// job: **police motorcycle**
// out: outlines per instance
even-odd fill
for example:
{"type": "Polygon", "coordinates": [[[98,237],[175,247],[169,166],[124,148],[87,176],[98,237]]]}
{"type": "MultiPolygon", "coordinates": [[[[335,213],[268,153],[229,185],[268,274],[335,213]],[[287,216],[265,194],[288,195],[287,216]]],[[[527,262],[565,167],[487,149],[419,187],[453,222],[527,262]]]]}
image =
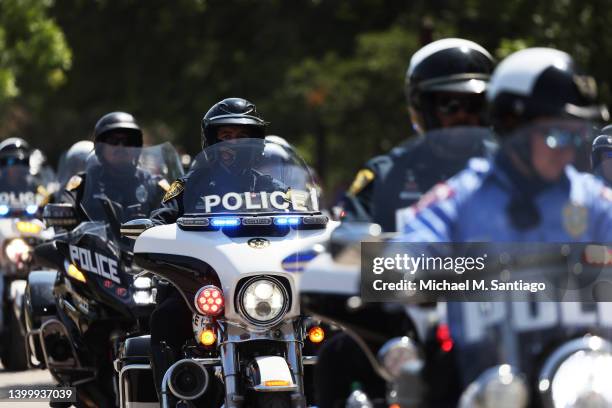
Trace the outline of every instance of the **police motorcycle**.
{"type": "MultiPolygon", "coordinates": [[[[463,255],[477,248],[492,260],[478,278],[494,284],[470,298],[462,298],[462,292],[408,296],[401,294],[390,300],[391,305],[364,301],[367,296],[359,286],[373,284],[361,275],[359,260],[370,260],[386,251],[361,246],[365,251],[360,253],[359,242],[373,242],[387,247],[393,237],[381,233],[377,224],[356,223],[340,226],[333,234],[328,251],[311,262],[305,270],[300,289],[303,310],[319,320],[339,325],[354,339],[377,373],[387,382],[387,393],[383,401],[356,389],[350,396],[345,406],[363,408],[377,406],[420,407],[561,407],[610,406],[612,399],[607,383],[612,369],[612,327],[610,323],[611,287],[610,246],[596,244],[537,244],[532,243],[463,247],[454,250],[463,255]],[[410,316],[416,331],[399,331],[406,316],[410,316]],[[426,304],[431,304],[439,299],[436,308],[422,308],[426,304]],[[497,291],[505,281],[511,290],[497,291]]],[[[453,281],[457,276],[438,274],[425,277],[453,281]]],[[[418,250],[411,246],[410,251],[420,255],[428,251],[424,243],[418,250]]]]}
{"type": "MultiPolygon", "coordinates": [[[[149,220],[136,220],[122,226],[123,235],[136,237],[134,260],[136,264],[175,286],[193,314],[193,337],[183,347],[179,360],[167,370],[163,378],[161,406],[167,407],[171,398],[193,404],[216,382],[224,391],[224,402],[218,402],[226,407],[301,407],[307,404],[304,394],[304,366],[314,362],[316,357],[302,354],[305,341],[322,341],[321,329],[300,311],[298,290],[303,267],[314,258],[337,224],[322,213],[320,192],[303,160],[285,146],[260,139],[240,139],[213,144],[196,157],[183,191],[184,215],[174,224],[153,227],[149,220]]],[[[136,383],[125,373],[120,384],[123,406],[134,403],[138,390],[152,384],[136,383]]],[[[122,373],[142,368],[138,363],[122,367],[122,373]]]]}
{"type": "Polygon", "coordinates": [[[41,190],[41,181],[30,174],[30,167],[25,163],[17,163],[1,168],[0,193],[0,290],[2,294],[2,307],[0,311],[1,350],[0,357],[4,368],[10,370],[23,370],[27,368],[25,349],[25,331],[22,318],[22,302],[28,274],[34,268],[33,249],[39,243],[49,238],[52,231],[46,229],[40,218],[40,207],[46,197],[41,190]]]}
{"type": "Polygon", "coordinates": [[[118,404],[116,374],[113,363],[125,339],[147,333],[149,318],[154,306],[154,295],[150,278],[140,275],[142,270],[133,264],[133,242],[120,236],[120,223],[145,216],[159,205],[163,191],[158,187],[183,173],[177,153],[169,143],[141,148],[106,145],[107,150],[116,150],[115,154],[130,157],[136,166],[131,168],[132,173],[120,178],[121,186],[96,181],[103,170],[96,156],[91,156],[87,164],[83,196],[78,209],[68,203],[48,204],[44,210],[44,221],[56,228],[56,234],[51,241],[35,248],[35,255],[47,269],[34,272],[29,276],[25,302],[28,359],[32,366],[48,369],[58,385],[76,387],[77,405],[114,406],[118,404]],[[77,225],[77,220],[84,220],[77,225]]]}

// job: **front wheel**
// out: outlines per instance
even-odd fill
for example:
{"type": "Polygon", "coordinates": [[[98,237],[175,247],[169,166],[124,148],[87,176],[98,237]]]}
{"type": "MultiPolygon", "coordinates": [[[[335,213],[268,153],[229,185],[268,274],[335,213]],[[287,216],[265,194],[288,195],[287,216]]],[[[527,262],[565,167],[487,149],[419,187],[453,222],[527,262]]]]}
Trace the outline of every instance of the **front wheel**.
{"type": "Polygon", "coordinates": [[[8,333],[5,334],[4,345],[2,352],[1,359],[2,364],[7,371],[22,371],[28,369],[27,356],[25,342],[25,335],[23,334],[21,325],[12,307],[10,306],[8,316],[8,333]]]}

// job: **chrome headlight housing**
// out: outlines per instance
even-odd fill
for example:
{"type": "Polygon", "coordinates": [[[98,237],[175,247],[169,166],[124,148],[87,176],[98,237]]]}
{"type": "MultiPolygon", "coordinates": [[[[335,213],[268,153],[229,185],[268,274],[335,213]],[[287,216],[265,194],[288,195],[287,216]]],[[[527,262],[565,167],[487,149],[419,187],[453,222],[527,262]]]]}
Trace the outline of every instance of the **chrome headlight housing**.
{"type": "Polygon", "coordinates": [[[237,302],[241,313],[246,320],[255,325],[262,326],[271,326],[279,322],[287,312],[289,308],[289,295],[284,285],[276,278],[269,276],[260,276],[248,280],[240,289],[237,296],[237,302]]]}
{"type": "Polygon", "coordinates": [[[409,337],[402,337],[400,338],[393,338],[385,343],[378,353],[378,359],[383,368],[390,374],[392,378],[396,378],[400,375],[402,368],[410,364],[415,371],[419,371],[424,365],[424,360],[418,347],[409,337]]]}
{"type": "Polygon", "coordinates": [[[512,366],[505,364],[488,369],[469,385],[463,393],[459,402],[458,408],[522,408],[527,406],[528,402],[528,388],[525,381],[512,366]]]}
{"type": "Polygon", "coordinates": [[[612,376],[612,343],[596,336],[587,336],[567,343],[558,348],[546,361],[540,374],[538,387],[546,406],[551,407],[607,407],[612,405],[612,387],[608,384],[612,376]]]}

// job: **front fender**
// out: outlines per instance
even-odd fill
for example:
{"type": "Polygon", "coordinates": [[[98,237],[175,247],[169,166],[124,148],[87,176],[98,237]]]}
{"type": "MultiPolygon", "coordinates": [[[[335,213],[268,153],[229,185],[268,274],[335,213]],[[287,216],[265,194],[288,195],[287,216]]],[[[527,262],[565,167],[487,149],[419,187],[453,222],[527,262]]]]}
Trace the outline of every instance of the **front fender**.
{"type": "Polygon", "coordinates": [[[252,384],[255,391],[262,392],[297,391],[297,386],[294,382],[287,362],[284,358],[277,356],[263,356],[261,357],[256,357],[249,370],[247,370],[247,376],[250,384],[252,384]]]}

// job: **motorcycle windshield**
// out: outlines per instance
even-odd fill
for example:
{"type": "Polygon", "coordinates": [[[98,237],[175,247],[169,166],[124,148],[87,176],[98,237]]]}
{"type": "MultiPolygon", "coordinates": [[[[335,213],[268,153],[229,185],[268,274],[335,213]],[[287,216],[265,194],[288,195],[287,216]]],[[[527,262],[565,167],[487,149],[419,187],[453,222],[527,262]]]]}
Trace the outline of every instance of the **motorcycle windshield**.
{"type": "Polygon", "coordinates": [[[195,158],[195,162],[187,178],[184,188],[183,201],[185,214],[211,216],[233,214],[255,215],[268,214],[312,214],[320,212],[321,192],[314,179],[312,172],[294,150],[279,144],[261,139],[244,138],[221,142],[208,147],[195,158]]]}
{"type": "Polygon", "coordinates": [[[0,216],[8,216],[17,213],[26,213],[32,215],[36,213],[40,204],[44,198],[43,191],[39,190],[40,182],[36,177],[30,174],[30,167],[24,164],[14,164],[16,165],[7,166],[0,168],[0,216]]]}
{"type": "Polygon", "coordinates": [[[122,223],[137,218],[148,218],[151,211],[159,207],[161,199],[173,180],[182,175],[182,168],[177,151],[168,143],[140,148],[110,145],[101,143],[97,149],[97,153],[89,158],[86,165],[85,178],[85,189],[83,195],[82,208],[88,217],[90,221],[116,221],[122,223]]]}
{"type": "MultiPolygon", "coordinates": [[[[536,381],[544,363],[556,349],[571,340],[583,337],[588,334],[597,335],[610,339],[612,335],[612,302],[595,302],[593,297],[599,295],[609,299],[610,294],[611,268],[604,265],[592,256],[594,245],[572,245],[573,260],[571,264],[566,257],[552,257],[544,263],[530,265],[525,256],[515,254],[511,257],[517,262],[522,262],[521,267],[510,271],[486,271],[503,277],[505,273],[512,278],[499,281],[521,284],[521,290],[513,289],[504,291],[500,301],[488,302],[446,302],[446,317],[450,330],[461,378],[466,386],[486,370],[499,364],[511,364],[529,380],[536,381]],[[528,288],[524,285],[533,282],[544,282],[547,289],[541,292],[534,284],[528,288]]],[[[540,248],[537,257],[547,256],[540,248]]]]}

